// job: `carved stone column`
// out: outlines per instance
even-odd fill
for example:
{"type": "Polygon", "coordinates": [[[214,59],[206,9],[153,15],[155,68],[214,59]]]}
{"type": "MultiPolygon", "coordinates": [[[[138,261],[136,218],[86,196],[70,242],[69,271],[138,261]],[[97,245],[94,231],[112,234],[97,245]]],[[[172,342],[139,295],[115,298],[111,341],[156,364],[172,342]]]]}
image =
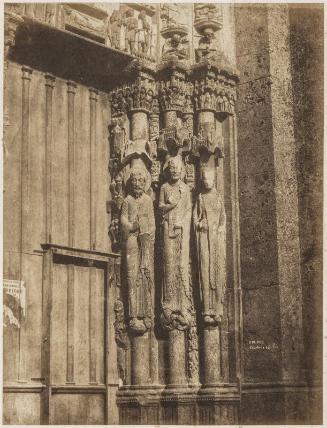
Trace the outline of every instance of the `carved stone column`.
{"type": "Polygon", "coordinates": [[[185,98],[187,85],[185,81],[187,68],[185,66],[177,62],[172,61],[164,64],[160,67],[159,78],[159,92],[158,90],[160,108],[162,113],[163,121],[163,127],[166,128],[172,126],[176,126],[177,122],[177,118],[181,115],[185,107],[185,98]]]}
{"type": "MultiPolygon", "coordinates": [[[[219,197],[223,208],[224,196],[223,192],[224,186],[224,174],[220,159],[223,155],[222,121],[230,114],[234,114],[234,109],[232,88],[235,84],[236,76],[232,71],[223,71],[226,65],[207,61],[196,65],[193,70],[195,108],[197,120],[197,141],[200,159],[200,169],[206,169],[206,175],[212,175],[217,201],[219,197]]],[[[203,380],[204,387],[210,388],[223,382],[222,367],[222,329],[221,319],[216,318],[204,308],[202,321],[203,329],[203,348],[202,352],[203,380]]],[[[221,232],[217,238],[221,241],[216,243],[217,247],[221,253],[218,269],[221,270],[215,280],[202,278],[205,273],[201,272],[200,282],[210,281],[211,287],[225,287],[224,282],[226,276],[224,258],[226,253],[224,227],[223,225],[221,232]],[[211,282],[218,281],[217,285],[211,282]]],[[[198,210],[209,213],[207,204],[216,210],[214,200],[205,193],[198,201],[198,210]],[[204,202],[206,197],[208,201],[204,202]]],[[[205,220],[207,224],[203,230],[200,220],[197,233],[201,236],[207,226],[209,235],[215,218],[205,220]]],[[[200,265],[202,258],[205,265],[205,258],[202,253],[205,246],[198,243],[202,249],[198,255],[200,265]]],[[[209,264],[214,263],[211,259],[214,248],[208,247],[208,254],[209,264]]],[[[212,247],[213,237],[209,238],[212,247]]]]}
{"type": "MultiPolygon", "coordinates": [[[[111,156],[114,166],[112,173],[114,180],[111,187],[116,199],[115,216],[112,220],[113,236],[116,222],[118,227],[120,222],[120,236],[116,237],[121,244],[122,257],[125,262],[123,269],[124,274],[122,280],[126,291],[121,297],[126,303],[127,312],[125,316],[127,330],[129,334],[131,358],[130,375],[130,383],[137,388],[156,384],[158,375],[157,360],[157,345],[153,330],[154,298],[153,259],[153,243],[147,241],[149,223],[154,227],[153,204],[151,198],[145,193],[149,191],[151,180],[150,169],[155,156],[150,138],[155,138],[152,127],[150,137],[149,118],[151,114],[151,123],[158,126],[159,118],[157,105],[155,81],[151,73],[138,68],[133,74],[137,76],[134,81],[114,90],[111,94],[112,115],[114,119],[112,126],[112,145],[111,156]],[[146,207],[138,201],[137,189],[123,198],[124,193],[128,192],[128,181],[138,180],[136,171],[142,170],[143,194],[141,198],[145,199],[146,207]],[[133,213],[135,208],[137,212],[137,219],[132,221],[133,213]],[[127,179],[128,171],[134,174],[132,179],[127,179]],[[120,219],[116,216],[121,212],[120,219]],[[131,259],[135,262],[135,268],[131,259]]],[[[150,234],[154,240],[154,228],[150,234]]]]}
{"type": "MultiPolygon", "coordinates": [[[[183,306],[183,299],[178,293],[184,293],[185,284],[173,278],[173,272],[176,268],[176,279],[179,264],[187,269],[189,253],[182,254],[178,255],[173,253],[179,251],[178,243],[175,250],[173,249],[176,244],[174,240],[182,239],[180,245],[189,247],[189,242],[184,242],[183,234],[189,234],[190,223],[183,225],[180,232],[169,230],[177,225],[178,207],[171,209],[169,203],[169,197],[175,193],[174,187],[183,185],[188,193],[185,200],[189,199],[189,210],[191,210],[191,196],[187,185],[179,180],[180,184],[176,184],[172,176],[175,172],[169,171],[173,183],[165,183],[161,188],[159,207],[164,220],[163,232],[164,240],[163,256],[165,268],[164,286],[163,311],[162,319],[164,328],[168,329],[169,386],[173,388],[187,385],[186,331],[190,328],[190,321],[187,317],[188,308],[183,306]],[[178,260],[174,268],[173,257],[180,258],[185,257],[185,260],[178,260]],[[173,237],[175,233],[181,233],[181,238],[173,237]],[[174,292],[172,288],[179,288],[182,290],[174,292]],[[179,306],[180,311],[175,310],[179,306]]],[[[158,147],[166,152],[166,158],[171,158],[173,163],[176,158],[176,165],[172,164],[174,169],[182,168],[182,141],[178,135],[181,121],[185,107],[185,97],[187,92],[186,69],[176,62],[172,62],[162,65],[159,76],[159,102],[162,114],[164,128],[161,132],[161,143],[158,147]]],[[[188,213],[184,212],[186,218],[188,213]]]]}

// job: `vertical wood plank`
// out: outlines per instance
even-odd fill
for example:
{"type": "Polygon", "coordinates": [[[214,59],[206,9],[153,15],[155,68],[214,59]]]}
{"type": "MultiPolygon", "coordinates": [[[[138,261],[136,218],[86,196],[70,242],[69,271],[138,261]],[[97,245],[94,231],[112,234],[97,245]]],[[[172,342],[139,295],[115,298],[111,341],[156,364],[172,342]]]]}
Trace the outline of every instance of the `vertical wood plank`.
{"type": "MultiPolygon", "coordinates": [[[[70,247],[74,247],[75,239],[75,174],[75,104],[76,84],[71,81],[67,81],[68,107],[68,189],[68,244],[70,247]]],[[[74,311],[74,266],[68,264],[68,276],[67,299],[67,360],[66,383],[74,383],[74,320],[75,316],[74,311]]]]}
{"type": "Polygon", "coordinates": [[[25,202],[26,206],[26,219],[23,230],[23,252],[32,252],[35,250],[40,250],[40,245],[44,240],[44,202],[45,152],[45,115],[46,101],[45,97],[46,89],[44,85],[44,75],[38,71],[34,69],[30,87],[30,113],[29,136],[28,163],[28,198],[25,202]]]}
{"type": "Polygon", "coordinates": [[[41,395],[40,424],[46,424],[50,423],[50,401],[51,367],[51,327],[52,305],[52,259],[53,255],[51,250],[48,250],[43,256],[42,292],[42,336],[41,359],[41,373],[46,386],[41,395]]]}
{"type": "Polygon", "coordinates": [[[51,203],[52,219],[52,241],[61,245],[68,245],[68,189],[69,185],[68,170],[68,127],[67,123],[68,113],[68,102],[67,83],[59,79],[56,82],[53,102],[54,106],[53,117],[53,145],[52,168],[52,199],[51,203]]]}
{"type": "Polygon", "coordinates": [[[74,247],[75,235],[75,212],[74,208],[75,200],[75,134],[75,104],[76,84],[71,81],[67,81],[68,107],[68,175],[68,244],[70,247],[74,247]]]}
{"type": "Polygon", "coordinates": [[[90,264],[89,271],[89,383],[93,384],[97,384],[97,348],[99,347],[99,343],[100,337],[98,337],[97,320],[97,312],[101,310],[98,306],[96,276],[96,269],[91,262],[90,264]]]}
{"type": "Polygon", "coordinates": [[[109,251],[110,243],[108,235],[109,219],[109,215],[106,211],[106,201],[109,200],[109,176],[108,172],[109,154],[108,129],[109,121],[110,117],[109,112],[108,98],[107,94],[99,93],[98,100],[98,105],[96,121],[97,135],[97,139],[96,143],[97,147],[96,154],[96,163],[97,167],[96,182],[97,191],[96,212],[97,225],[96,232],[96,239],[97,249],[101,251],[107,252],[109,251]]]}
{"type": "MultiPolygon", "coordinates": [[[[96,249],[96,202],[97,198],[96,175],[96,119],[98,92],[94,89],[89,89],[90,111],[90,164],[89,168],[90,174],[90,240],[89,245],[90,249],[96,249]]],[[[97,383],[97,348],[101,339],[98,335],[97,322],[97,312],[102,309],[98,307],[96,275],[96,269],[90,264],[89,275],[89,292],[90,298],[89,305],[89,335],[90,355],[89,359],[90,363],[89,372],[89,383],[97,383]]]]}
{"type": "Polygon", "coordinates": [[[67,364],[67,287],[68,281],[67,266],[64,264],[54,262],[52,266],[52,299],[51,322],[51,375],[50,380],[52,384],[64,384],[66,380],[67,364]]]}
{"type": "MultiPolygon", "coordinates": [[[[7,279],[20,279],[20,254],[21,238],[20,234],[21,230],[21,161],[22,115],[22,86],[19,84],[15,85],[7,84],[12,81],[21,82],[21,68],[15,64],[9,62],[5,75],[4,94],[4,106],[5,110],[4,127],[3,168],[3,202],[4,206],[3,219],[3,244],[5,250],[3,254],[3,276],[7,279]]],[[[12,382],[17,381],[18,377],[19,357],[19,330],[14,325],[8,325],[8,327],[4,327],[3,336],[3,382],[12,382]]]]}
{"type": "MultiPolygon", "coordinates": [[[[27,67],[22,67],[22,78],[23,82],[22,87],[22,128],[21,151],[21,164],[20,187],[21,191],[20,193],[21,197],[20,206],[21,215],[20,230],[20,246],[19,250],[20,254],[20,267],[19,270],[21,279],[22,277],[22,253],[24,250],[26,245],[25,238],[26,234],[24,233],[28,226],[29,193],[29,146],[30,106],[30,86],[32,70],[27,67]]],[[[25,330],[22,326],[19,332],[19,369],[18,380],[21,382],[26,382],[26,353],[21,351],[24,347],[24,342],[25,330]]]]}
{"type": "Polygon", "coordinates": [[[89,99],[90,97],[90,249],[96,249],[96,208],[97,197],[96,174],[97,170],[96,161],[96,125],[97,109],[98,91],[94,89],[89,89],[90,94],[89,99]]]}
{"type": "Polygon", "coordinates": [[[21,341],[21,353],[24,353],[24,357],[26,364],[26,380],[29,381],[41,378],[41,354],[42,332],[42,291],[41,287],[42,281],[42,258],[40,254],[29,254],[23,253],[22,260],[22,271],[26,289],[26,315],[22,317],[21,324],[21,328],[24,327],[23,332],[24,336],[21,341]]]}
{"type": "Polygon", "coordinates": [[[97,317],[96,320],[98,340],[97,347],[97,353],[98,381],[101,385],[105,383],[105,332],[105,277],[106,277],[104,269],[96,268],[96,279],[97,305],[98,309],[96,312],[97,317]]]}
{"type": "MultiPolygon", "coordinates": [[[[105,380],[107,389],[106,394],[106,424],[119,424],[119,414],[115,399],[118,388],[117,352],[117,346],[115,342],[115,338],[114,323],[115,319],[114,304],[117,298],[117,284],[114,282],[108,281],[115,268],[115,263],[119,263],[117,260],[113,260],[107,264],[107,273],[105,277],[105,352],[106,365],[105,380]]],[[[130,385],[130,379],[126,382],[130,385]]]]}
{"type": "Polygon", "coordinates": [[[90,157],[90,126],[89,89],[78,85],[78,90],[75,99],[75,187],[74,191],[75,205],[75,214],[74,246],[77,248],[84,248],[88,249],[90,245],[90,157]]]}
{"type": "Polygon", "coordinates": [[[75,274],[74,265],[70,264],[67,267],[67,276],[68,280],[67,289],[67,356],[66,383],[74,383],[74,335],[75,313],[75,274]]]}
{"type": "Polygon", "coordinates": [[[90,313],[89,307],[91,299],[89,285],[90,267],[82,265],[84,266],[75,266],[75,332],[74,345],[75,343],[75,383],[85,385],[89,383],[90,375],[89,366],[90,368],[90,337],[89,333],[90,319],[89,321],[90,313]]]}
{"type": "Polygon", "coordinates": [[[47,74],[45,77],[46,97],[45,120],[45,189],[45,196],[44,200],[45,208],[45,242],[52,243],[52,155],[53,133],[52,129],[53,127],[52,115],[53,105],[53,90],[55,83],[55,77],[51,75],[47,74]]]}

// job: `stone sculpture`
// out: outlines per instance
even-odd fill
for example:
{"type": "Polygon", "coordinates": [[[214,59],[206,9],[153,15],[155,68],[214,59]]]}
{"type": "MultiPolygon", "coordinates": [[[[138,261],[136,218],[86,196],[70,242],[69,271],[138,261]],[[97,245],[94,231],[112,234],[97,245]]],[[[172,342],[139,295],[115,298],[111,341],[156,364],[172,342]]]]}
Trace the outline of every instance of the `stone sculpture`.
{"type": "Polygon", "coordinates": [[[136,34],[138,26],[138,21],[136,17],[135,19],[134,12],[132,9],[128,9],[125,14],[125,18],[124,22],[125,26],[125,50],[129,53],[133,55],[136,53],[136,34]]]}
{"type": "Polygon", "coordinates": [[[146,56],[149,54],[150,42],[150,29],[151,31],[150,25],[147,20],[146,10],[142,10],[139,15],[139,20],[141,23],[141,29],[139,29],[138,34],[138,53],[142,56],[146,56]]]}
{"type": "Polygon", "coordinates": [[[179,34],[173,34],[165,43],[162,50],[162,60],[177,59],[181,60],[183,59],[187,59],[189,55],[189,43],[186,37],[183,37],[179,34]]]}
{"type": "Polygon", "coordinates": [[[225,249],[224,238],[225,216],[223,201],[214,187],[214,171],[204,167],[201,171],[202,190],[197,199],[193,214],[193,221],[195,229],[197,246],[199,278],[202,301],[203,320],[205,325],[218,325],[221,321],[223,310],[223,301],[225,286],[225,249]]]}
{"type": "Polygon", "coordinates": [[[153,293],[153,267],[155,223],[152,198],[145,193],[146,179],[146,172],[145,168],[139,167],[132,167],[130,175],[130,193],[124,200],[122,205],[120,218],[124,257],[126,265],[126,274],[128,294],[128,307],[129,325],[130,329],[136,333],[142,334],[151,327],[152,323],[153,311],[152,297],[153,293]]]}
{"type": "Polygon", "coordinates": [[[189,286],[189,256],[190,234],[191,212],[191,196],[189,186],[182,181],[182,176],[183,164],[180,156],[172,157],[168,162],[168,168],[169,178],[168,182],[162,185],[160,193],[159,204],[159,208],[162,214],[164,267],[163,290],[162,308],[163,310],[162,319],[164,327],[168,329],[174,329],[183,330],[189,328],[189,315],[188,306],[190,293],[189,286]]]}
{"type": "Polygon", "coordinates": [[[110,24],[109,28],[110,40],[111,46],[116,49],[120,49],[120,35],[122,23],[122,19],[121,14],[119,10],[114,10],[110,18],[110,24]]]}

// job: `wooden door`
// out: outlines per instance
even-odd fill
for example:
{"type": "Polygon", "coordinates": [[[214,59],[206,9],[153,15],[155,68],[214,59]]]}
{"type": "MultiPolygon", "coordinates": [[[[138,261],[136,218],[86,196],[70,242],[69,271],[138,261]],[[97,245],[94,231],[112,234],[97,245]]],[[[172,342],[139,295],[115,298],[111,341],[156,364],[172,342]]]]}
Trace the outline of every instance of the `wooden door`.
{"type": "Polygon", "coordinates": [[[112,341],[109,336],[113,322],[108,306],[108,294],[115,257],[108,254],[53,245],[45,245],[43,272],[43,325],[42,370],[46,385],[42,399],[41,424],[103,424],[115,422],[107,416],[109,403],[115,399],[115,390],[109,387],[111,383],[109,364],[110,349],[107,344],[112,341]]]}

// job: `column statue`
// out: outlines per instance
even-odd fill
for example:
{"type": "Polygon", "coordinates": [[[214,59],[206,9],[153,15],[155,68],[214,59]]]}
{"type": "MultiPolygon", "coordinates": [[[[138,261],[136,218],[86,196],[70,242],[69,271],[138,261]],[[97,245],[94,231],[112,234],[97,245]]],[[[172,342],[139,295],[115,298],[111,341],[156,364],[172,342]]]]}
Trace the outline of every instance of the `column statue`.
{"type": "Polygon", "coordinates": [[[120,220],[127,279],[129,327],[135,332],[141,334],[151,327],[153,315],[154,271],[153,267],[154,249],[155,223],[152,198],[146,194],[145,190],[147,179],[147,171],[141,167],[132,167],[129,180],[130,191],[128,195],[124,200],[122,204],[120,220]]]}
{"type": "Polygon", "coordinates": [[[203,318],[205,325],[218,325],[221,321],[223,310],[223,301],[225,286],[225,241],[224,237],[225,219],[225,214],[223,202],[220,196],[214,186],[215,172],[204,167],[201,171],[202,190],[197,199],[193,213],[193,221],[195,229],[197,245],[199,277],[200,286],[202,301],[203,318]]]}
{"type": "Polygon", "coordinates": [[[185,330],[189,325],[189,311],[188,313],[190,295],[189,274],[189,256],[190,234],[191,212],[191,196],[189,186],[182,181],[183,164],[180,156],[172,157],[168,162],[168,170],[169,178],[168,182],[162,185],[160,193],[159,204],[159,208],[162,214],[164,269],[163,288],[162,307],[163,311],[162,318],[163,323],[166,328],[171,329],[185,330]]]}

